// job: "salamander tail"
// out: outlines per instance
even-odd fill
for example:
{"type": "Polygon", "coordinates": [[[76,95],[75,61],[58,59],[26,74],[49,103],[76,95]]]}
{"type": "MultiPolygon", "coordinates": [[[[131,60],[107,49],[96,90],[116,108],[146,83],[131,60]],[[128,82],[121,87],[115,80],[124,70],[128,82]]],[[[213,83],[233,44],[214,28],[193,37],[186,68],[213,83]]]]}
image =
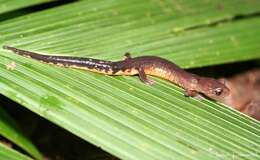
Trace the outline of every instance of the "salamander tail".
{"type": "Polygon", "coordinates": [[[29,52],[24,50],[18,49],[17,48],[5,45],[4,44],[3,49],[9,50],[16,54],[24,56],[30,56],[34,53],[29,52]]]}

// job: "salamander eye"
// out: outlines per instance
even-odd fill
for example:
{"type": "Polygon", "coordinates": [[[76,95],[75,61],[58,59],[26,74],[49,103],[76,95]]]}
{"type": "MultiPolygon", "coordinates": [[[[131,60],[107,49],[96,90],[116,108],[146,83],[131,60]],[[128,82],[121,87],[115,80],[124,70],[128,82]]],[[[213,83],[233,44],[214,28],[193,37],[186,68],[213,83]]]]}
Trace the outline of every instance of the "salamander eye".
{"type": "Polygon", "coordinates": [[[216,95],[218,96],[221,95],[222,91],[223,91],[222,88],[218,88],[214,89],[215,96],[216,95]]]}

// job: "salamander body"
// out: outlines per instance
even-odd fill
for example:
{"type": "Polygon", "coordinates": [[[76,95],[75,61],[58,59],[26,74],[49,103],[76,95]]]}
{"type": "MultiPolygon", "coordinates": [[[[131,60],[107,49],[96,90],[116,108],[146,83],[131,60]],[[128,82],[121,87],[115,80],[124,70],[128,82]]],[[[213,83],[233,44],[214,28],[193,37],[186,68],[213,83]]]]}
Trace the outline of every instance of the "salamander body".
{"type": "Polygon", "coordinates": [[[19,55],[31,58],[42,62],[56,65],[66,67],[76,68],[109,75],[139,75],[141,81],[147,84],[152,84],[155,82],[147,77],[147,75],[150,75],[162,78],[180,86],[185,89],[185,96],[196,96],[199,92],[210,98],[215,100],[220,101],[224,98],[229,94],[229,90],[224,83],[215,79],[206,77],[202,77],[188,72],[182,69],[172,62],[162,58],[154,56],[144,56],[132,58],[129,53],[125,53],[125,59],[121,61],[107,61],[89,58],[76,57],[64,56],[53,56],[40,54],[33,52],[23,50],[8,46],[3,46],[4,49],[10,50],[19,55]]]}

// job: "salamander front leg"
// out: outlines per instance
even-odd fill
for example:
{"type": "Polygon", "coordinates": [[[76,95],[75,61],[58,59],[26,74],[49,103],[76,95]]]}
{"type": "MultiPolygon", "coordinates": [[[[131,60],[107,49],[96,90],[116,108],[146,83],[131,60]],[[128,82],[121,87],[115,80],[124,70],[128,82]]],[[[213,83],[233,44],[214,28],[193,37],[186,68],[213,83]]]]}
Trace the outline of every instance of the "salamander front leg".
{"type": "Polygon", "coordinates": [[[187,97],[192,97],[198,100],[202,100],[205,98],[197,92],[193,90],[185,90],[184,96],[185,95],[187,97]]]}
{"type": "Polygon", "coordinates": [[[148,85],[152,85],[156,82],[153,80],[148,78],[143,69],[144,68],[140,68],[138,69],[139,75],[139,77],[141,81],[148,85]]]}
{"type": "Polygon", "coordinates": [[[185,95],[187,97],[195,97],[198,93],[196,91],[192,90],[185,90],[184,96],[185,95]]]}

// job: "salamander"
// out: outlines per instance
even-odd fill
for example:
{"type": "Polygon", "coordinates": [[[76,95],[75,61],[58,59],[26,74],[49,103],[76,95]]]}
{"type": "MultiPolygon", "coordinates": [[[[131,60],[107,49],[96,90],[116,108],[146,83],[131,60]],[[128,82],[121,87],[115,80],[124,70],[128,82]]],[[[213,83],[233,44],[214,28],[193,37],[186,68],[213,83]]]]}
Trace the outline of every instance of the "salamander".
{"type": "Polygon", "coordinates": [[[19,55],[31,58],[45,63],[52,64],[60,66],[81,69],[108,75],[139,75],[140,80],[149,85],[153,84],[155,82],[146,76],[149,75],[155,76],[169,81],[185,89],[185,96],[190,96],[194,97],[200,93],[209,98],[218,101],[220,101],[228,95],[229,95],[229,88],[222,82],[216,79],[212,78],[199,76],[188,72],[182,69],[172,62],[162,58],[154,56],[144,56],[136,57],[132,58],[129,53],[125,53],[125,59],[120,61],[108,61],[96,59],[79,57],[45,55],[12,47],[8,46],[3,46],[4,49],[10,50],[15,53],[19,55]]]}

